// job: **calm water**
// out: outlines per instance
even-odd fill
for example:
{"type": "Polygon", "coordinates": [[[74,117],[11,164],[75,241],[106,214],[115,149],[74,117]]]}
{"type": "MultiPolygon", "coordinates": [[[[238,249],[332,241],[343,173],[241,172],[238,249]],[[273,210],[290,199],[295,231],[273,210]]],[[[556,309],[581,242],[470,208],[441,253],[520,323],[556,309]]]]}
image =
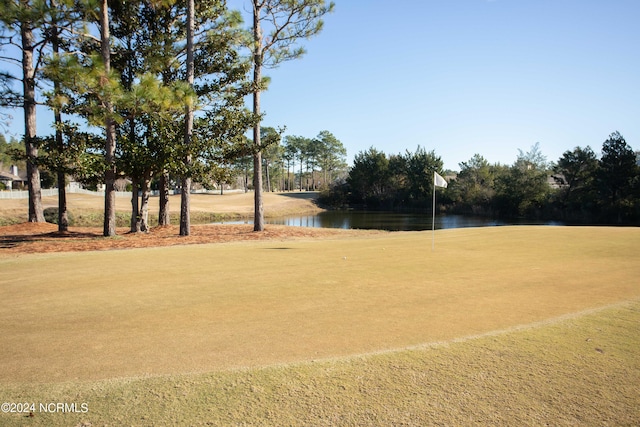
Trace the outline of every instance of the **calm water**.
{"type": "MultiPolygon", "coordinates": [[[[393,231],[415,231],[432,229],[432,216],[428,214],[380,212],[345,211],[326,211],[315,215],[293,216],[265,219],[266,224],[273,224],[293,226],[328,228],[359,229],[377,229],[393,231]]],[[[435,222],[435,229],[495,226],[521,224],[554,225],[562,225],[556,222],[538,222],[529,220],[515,221],[504,221],[472,216],[456,215],[436,215],[435,222]]],[[[251,220],[244,223],[252,223],[251,220]]]]}

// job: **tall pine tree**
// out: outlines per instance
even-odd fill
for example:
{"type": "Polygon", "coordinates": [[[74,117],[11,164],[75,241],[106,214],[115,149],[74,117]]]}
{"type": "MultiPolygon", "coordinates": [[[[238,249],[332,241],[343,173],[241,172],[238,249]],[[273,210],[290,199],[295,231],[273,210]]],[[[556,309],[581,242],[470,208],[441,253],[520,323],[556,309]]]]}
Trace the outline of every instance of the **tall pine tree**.
{"type": "MultiPolygon", "coordinates": [[[[322,17],[333,10],[334,2],[328,4],[323,0],[251,0],[253,14],[252,37],[251,47],[253,63],[253,112],[256,117],[260,117],[261,113],[260,94],[266,87],[262,75],[263,68],[274,67],[285,61],[291,60],[301,57],[305,52],[303,48],[295,45],[303,39],[307,39],[317,34],[322,30],[323,24],[322,17]]],[[[262,171],[262,153],[264,146],[261,141],[260,121],[257,121],[253,129],[254,202],[254,231],[264,231],[264,219],[262,171]]]]}

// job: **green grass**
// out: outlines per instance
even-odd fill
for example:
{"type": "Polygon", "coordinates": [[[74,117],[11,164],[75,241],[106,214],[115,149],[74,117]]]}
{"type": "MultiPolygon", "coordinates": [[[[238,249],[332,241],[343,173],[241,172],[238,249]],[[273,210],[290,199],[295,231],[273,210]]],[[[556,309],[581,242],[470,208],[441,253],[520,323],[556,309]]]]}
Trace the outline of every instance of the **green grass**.
{"type": "Polygon", "coordinates": [[[249,242],[117,251],[6,256],[0,259],[0,309],[0,401],[85,402],[90,406],[87,414],[36,414],[32,419],[0,414],[1,425],[76,425],[83,421],[98,425],[422,425],[499,425],[631,425],[639,418],[640,285],[640,229],[579,227],[497,227],[437,231],[435,251],[431,251],[431,232],[385,233],[354,238],[249,242]],[[610,305],[606,311],[574,314],[610,305]]]}

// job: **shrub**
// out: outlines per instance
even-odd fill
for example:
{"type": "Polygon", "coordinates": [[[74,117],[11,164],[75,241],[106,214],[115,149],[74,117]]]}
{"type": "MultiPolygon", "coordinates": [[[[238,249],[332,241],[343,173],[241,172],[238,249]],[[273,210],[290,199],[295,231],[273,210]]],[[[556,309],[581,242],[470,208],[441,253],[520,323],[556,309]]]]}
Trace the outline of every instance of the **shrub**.
{"type": "MultiPolygon", "coordinates": [[[[58,224],[58,213],[59,211],[57,207],[48,207],[50,208],[45,208],[43,212],[46,222],[56,224],[58,224]]],[[[74,218],[71,212],[68,212],[68,221],[70,226],[74,224],[74,218]]]]}

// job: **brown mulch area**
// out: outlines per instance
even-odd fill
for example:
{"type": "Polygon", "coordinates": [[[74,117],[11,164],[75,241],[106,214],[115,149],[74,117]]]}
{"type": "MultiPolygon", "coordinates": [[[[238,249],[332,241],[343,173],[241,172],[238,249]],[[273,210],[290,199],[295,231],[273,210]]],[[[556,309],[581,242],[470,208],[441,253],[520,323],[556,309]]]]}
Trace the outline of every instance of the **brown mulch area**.
{"type": "Polygon", "coordinates": [[[261,232],[253,232],[253,225],[191,225],[191,236],[179,236],[179,226],[154,227],[147,233],[132,233],[126,228],[117,229],[117,237],[102,237],[102,229],[85,227],[72,227],[65,233],[58,232],[57,225],[46,223],[23,223],[14,225],[0,227],[0,254],[38,253],[85,251],[155,247],[192,244],[217,243],[253,240],[286,240],[304,238],[317,238],[350,235],[363,231],[269,225],[261,232]]]}

